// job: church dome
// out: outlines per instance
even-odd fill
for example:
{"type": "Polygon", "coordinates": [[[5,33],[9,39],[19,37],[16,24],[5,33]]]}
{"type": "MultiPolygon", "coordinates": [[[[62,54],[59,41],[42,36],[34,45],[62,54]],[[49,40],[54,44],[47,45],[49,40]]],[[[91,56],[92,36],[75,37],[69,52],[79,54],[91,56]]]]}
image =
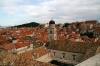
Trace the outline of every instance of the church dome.
{"type": "Polygon", "coordinates": [[[50,20],[49,24],[55,24],[55,21],[54,20],[50,20]]]}

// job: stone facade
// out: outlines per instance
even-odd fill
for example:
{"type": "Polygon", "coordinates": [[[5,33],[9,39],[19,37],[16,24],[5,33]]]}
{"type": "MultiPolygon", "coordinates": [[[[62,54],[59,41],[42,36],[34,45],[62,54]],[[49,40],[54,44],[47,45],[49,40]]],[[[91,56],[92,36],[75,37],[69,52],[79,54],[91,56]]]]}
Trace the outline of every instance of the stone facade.
{"type": "Polygon", "coordinates": [[[49,22],[48,33],[48,41],[55,40],[56,40],[57,36],[56,35],[56,31],[55,24],[50,24],[49,22]]]}

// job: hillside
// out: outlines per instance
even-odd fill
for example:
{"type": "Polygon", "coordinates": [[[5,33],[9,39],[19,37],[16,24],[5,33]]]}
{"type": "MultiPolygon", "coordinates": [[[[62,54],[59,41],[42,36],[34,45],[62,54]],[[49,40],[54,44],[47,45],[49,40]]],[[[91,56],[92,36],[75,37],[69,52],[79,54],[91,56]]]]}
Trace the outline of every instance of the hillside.
{"type": "Polygon", "coordinates": [[[39,23],[33,22],[29,23],[28,23],[20,25],[14,26],[17,27],[38,27],[39,25],[39,23]]]}

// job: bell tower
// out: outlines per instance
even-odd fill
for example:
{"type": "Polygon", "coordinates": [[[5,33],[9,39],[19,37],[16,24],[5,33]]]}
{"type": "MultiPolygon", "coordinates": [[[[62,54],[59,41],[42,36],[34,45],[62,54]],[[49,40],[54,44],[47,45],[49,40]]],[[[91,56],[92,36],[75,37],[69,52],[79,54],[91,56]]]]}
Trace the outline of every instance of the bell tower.
{"type": "Polygon", "coordinates": [[[57,39],[56,33],[55,22],[54,20],[50,20],[49,22],[48,31],[48,41],[55,40],[57,39]]]}

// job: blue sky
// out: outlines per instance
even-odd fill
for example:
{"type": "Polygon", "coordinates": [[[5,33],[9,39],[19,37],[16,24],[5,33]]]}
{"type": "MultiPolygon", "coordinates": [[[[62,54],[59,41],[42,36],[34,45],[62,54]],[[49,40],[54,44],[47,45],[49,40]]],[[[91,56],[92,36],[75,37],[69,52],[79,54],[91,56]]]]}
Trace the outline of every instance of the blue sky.
{"type": "Polygon", "coordinates": [[[0,0],[0,25],[3,26],[10,26],[22,24],[32,22],[44,23],[48,23],[51,19],[52,18],[54,19],[56,23],[63,23],[67,22],[80,21],[90,20],[94,19],[100,21],[100,0],[0,0]]]}

